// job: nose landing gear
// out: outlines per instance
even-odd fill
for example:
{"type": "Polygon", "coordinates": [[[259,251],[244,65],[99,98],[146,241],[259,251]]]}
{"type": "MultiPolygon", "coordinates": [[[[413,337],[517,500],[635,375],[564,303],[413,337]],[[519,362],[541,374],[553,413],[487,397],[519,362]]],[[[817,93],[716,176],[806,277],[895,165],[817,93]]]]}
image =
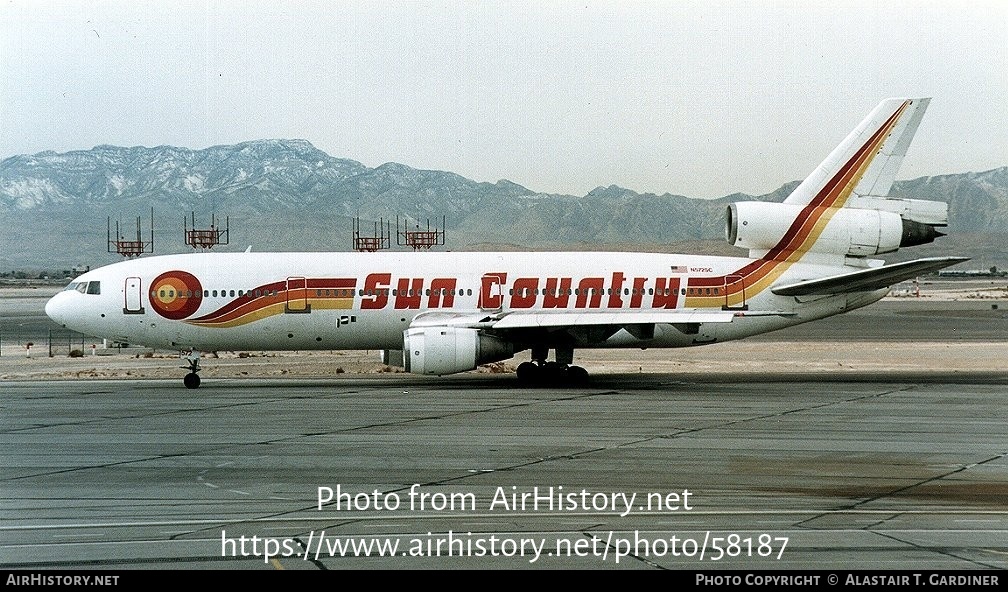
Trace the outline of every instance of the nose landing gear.
{"type": "Polygon", "coordinates": [[[201,369],[199,364],[200,352],[191,349],[188,353],[184,353],[180,356],[188,365],[180,367],[191,371],[183,377],[183,382],[186,388],[191,389],[197,389],[202,381],[197,373],[201,369]]]}

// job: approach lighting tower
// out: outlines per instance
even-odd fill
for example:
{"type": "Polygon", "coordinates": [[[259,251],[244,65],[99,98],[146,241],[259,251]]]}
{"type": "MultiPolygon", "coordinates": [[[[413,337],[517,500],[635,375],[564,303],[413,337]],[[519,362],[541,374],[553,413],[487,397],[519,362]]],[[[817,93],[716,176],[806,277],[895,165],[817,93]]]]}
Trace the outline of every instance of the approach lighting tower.
{"type": "Polygon", "coordinates": [[[374,230],[372,236],[362,236],[360,232],[360,217],[358,216],[353,219],[353,249],[360,252],[375,252],[379,250],[390,248],[390,222],[382,219],[374,223],[374,230]]]}
{"type": "Polygon", "coordinates": [[[124,229],[121,230],[119,220],[117,220],[115,238],[113,239],[111,232],[111,218],[107,217],[107,246],[108,252],[115,252],[127,258],[137,257],[143,253],[153,253],[153,206],[151,212],[149,241],[145,241],[142,236],[141,227],[141,217],[137,216],[137,221],[136,240],[127,240],[123,233],[124,229]]]}
{"type": "Polygon", "coordinates": [[[437,227],[431,228],[431,224],[429,219],[427,219],[427,230],[420,230],[419,221],[413,230],[408,229],[409,222],[405,219],[400,230],[399,219],[397,216],[397,244],[401,246],[407,246],[413,248],[414,251],[427,250],[434,246],[443,246],[445,243],[445,218],[443,215],[441,227],[437,227]]]}
{"type": "Polygon", "coordinates": [[[187,221],[184,218],[184,226],[185,244],[191,246],[195,249],[200,248],[205,249],[209,249],[216,245],[227,245],[229,242],[229,218],[226,218],[226,224],[224,229],[217,228],[215,217],[213,213],[209,229],[197,229],[195,221],[195,212],[192,212],[192,228],[190,229],[187,221]]]}

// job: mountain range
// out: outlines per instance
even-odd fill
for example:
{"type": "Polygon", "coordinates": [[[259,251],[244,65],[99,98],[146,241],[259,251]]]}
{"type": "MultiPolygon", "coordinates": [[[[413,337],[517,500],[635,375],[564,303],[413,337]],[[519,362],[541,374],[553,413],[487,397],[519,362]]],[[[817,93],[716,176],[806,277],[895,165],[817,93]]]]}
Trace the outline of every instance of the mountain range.
{"type": "MultiPolygon", "coordinates": [[[[151,208],[154,216],[154,248],[157,253],[185,252],[182,223],[195,214],[197,226],[208,227],[212,216],[229,223],[229,244],[216,249],[335,251],[351,251],[352,220],[359,215],[363,235],[373,234],[374,220],[403,218],[402,224],[446,224],[446,250],[489,249],[645,250],[745,254],[723,242],[724,209],[728,202],[751,199],[782,201],[798,183],[793,181],[766,195],[735,194],[712,200],[694,199],[682,195],[639,193],[613,185],[596,189],[583,196],[538,193],[506,180],[490,183],[472,181],[451,172],[420,170],[394,162],[371,168],[353,160],[334,158],[303,140],[261,140],[197,150],[174,147],[121,147],[102,145],[89,150],[14,156],[0,161],[0,216],[5,222],[0,233],[0,270],[106,264],[120,257],[109,253],[102,226],[119,222],[127,238],[134,238],[138,216],[145,240],[149,234],[151,208]]],[[[970,267],[1008,266],[1008,255],[1003,247],[1008,231],[1008,166],[994,170],[919,178],[895,183],[891,195],[946,201],[950,206],[949,237],[896,258],[939,254],[964,254],[975,258],[970,267]]],[[[396,228],[391,228],[392,244],[396,243],[396,228]]]]}

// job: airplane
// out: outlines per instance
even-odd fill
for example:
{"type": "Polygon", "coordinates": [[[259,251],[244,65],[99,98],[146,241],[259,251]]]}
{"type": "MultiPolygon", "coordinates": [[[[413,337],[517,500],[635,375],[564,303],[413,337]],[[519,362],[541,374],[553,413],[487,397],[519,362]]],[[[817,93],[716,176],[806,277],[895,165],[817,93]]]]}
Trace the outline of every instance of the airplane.
{"type": "Polygon", "coordinates": [[[967,260],[961,257],[932,257],[887,265],[875,256],[934,241],[948,222],[947,203],[886,197],[930,98],[895,98],[883,100],[782,203],[743,201],[730,204],[725,212],[727,242],[748,251],[748,257],[608,252],[410,252],[206,253],[165,255],[115,263],[82,274],[46,303],[46,314],[63,327],[116,342],[177,349],[186,363],[183,384],[192,390],[200,385],[200,352],[259,350],[382,350],[383,360],[413,373],[440,376],[464,372],[529,351],[529,358],[515,368],[520,383],[583,381],[588,371],[573,364],[574,348],[665,348],[695,346],[743,338],[850,311],[881,300],[893,284],[967,260]]]}

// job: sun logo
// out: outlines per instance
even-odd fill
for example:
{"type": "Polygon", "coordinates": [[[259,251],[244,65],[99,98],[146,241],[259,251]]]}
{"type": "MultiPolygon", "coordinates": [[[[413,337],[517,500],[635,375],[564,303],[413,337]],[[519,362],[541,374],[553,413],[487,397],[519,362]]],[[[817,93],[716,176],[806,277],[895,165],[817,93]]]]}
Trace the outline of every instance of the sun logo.
{"type": "Polygon", "coordinates": [[[202,301],[203,294],[202,287],[198,279],[190,273],[175,270],[166,272],[156,277],[151,284],[150,303],[156,312],[163,317],[173,320],[180,320],[188,317],[197,311],[202,301]]]}

